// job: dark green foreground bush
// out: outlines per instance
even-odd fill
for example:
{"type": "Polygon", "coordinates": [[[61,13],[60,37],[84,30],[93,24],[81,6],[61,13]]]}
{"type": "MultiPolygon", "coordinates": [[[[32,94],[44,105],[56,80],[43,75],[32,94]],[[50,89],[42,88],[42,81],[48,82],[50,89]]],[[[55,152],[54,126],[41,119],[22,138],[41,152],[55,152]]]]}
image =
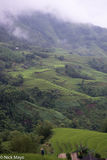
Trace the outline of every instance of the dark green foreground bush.
{"type": "Polygon", "coordinates": [[[51,128],[52,130],[52,124],[51,126],[49,122],[39,122],[39,123],[34,130],[35,131],[29,132],[31,133],[16,131],[18,130],[12,131],[7,131],[9,130],[0,133],[0,153],[14,153],[12,152],[19,153],[37,153],[39,151],[40,147],[41,144],[46,140],[47,140],[52,133],[51,128]]]}

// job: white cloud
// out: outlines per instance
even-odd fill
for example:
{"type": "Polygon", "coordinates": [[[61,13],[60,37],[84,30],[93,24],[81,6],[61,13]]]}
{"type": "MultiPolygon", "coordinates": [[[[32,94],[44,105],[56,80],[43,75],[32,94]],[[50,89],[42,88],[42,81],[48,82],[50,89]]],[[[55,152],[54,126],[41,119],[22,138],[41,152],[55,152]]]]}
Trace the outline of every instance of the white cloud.
{"type": "Polygon", "coordinates": [[[2,16],[3,11],[8,11],[8,10],[15,14],[17,14],[23,11],[32,10],[41,10],[45,12],[48,12],[56,14],[56,16],[60,17],[59,16],[59,15],[65,19],[66,20],[72,20],[77,22],[90,23],[104,27],[106,27],[107,29],[107,0],[0,0],[0,7],[1,13],[0,13],[2,16]]]}
{"type": "Polygon", "coordinates": [[[27,38],[29,37],[27,32],[24,30],[22,30],[22,28],[17,27],[13,30],[12,34],[13,32],[13,35],[19,38],[29,39],[27,38]]]}

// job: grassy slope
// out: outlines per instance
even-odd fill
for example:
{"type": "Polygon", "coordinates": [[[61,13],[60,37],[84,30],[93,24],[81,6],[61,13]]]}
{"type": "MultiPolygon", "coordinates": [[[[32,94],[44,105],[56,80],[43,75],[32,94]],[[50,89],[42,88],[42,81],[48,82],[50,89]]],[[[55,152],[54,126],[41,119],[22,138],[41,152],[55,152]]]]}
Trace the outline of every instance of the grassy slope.
{"type": "MultiPolygon", "coordinates": [[[[61,95],[55,102],[55,108],[59,111],[63,113],[62,110],[64,107],[65,109],[72,106],[76,106],[77,109],[78,105],[78,101],[81,102],[79,101],[85,102],[83,101],[88,101],[91,103],[92,103],[97,100],[101,100],[102,97],[92,97],[84,93],[80,92],[79,88],[82,81],[82,79],[80,78],[72,78],[64,74],[61,74],[56,72],[56,68],[61,68],[62,72],[64,70],[64,66],[67,64],[71,64],[80,65],[82,68],[82,73],[86,74],[91,77],[96,78],[93,80],[85,80],[85,83],[91,83],[89,82],[95,83],[93,82],[98,82],[97,86],[99,87],[99,84],[103,83],[107,84],[107,74],[97,71],[91,68],[90,67],[87,62],[90,58],[91,57],[72,55],[68,53],[70,52],[60,49],[56,49],[56,52],[52,53],[50,51],[48,58],[40,58],[37,65],[25,69],[21,66],[24,64],[18,64],[15,66],[14,66],[13,70],[10,70],[10,75],[11,73],[14,77],[15,76],[19,74],[22,74],[24,78],[24,82],[23,86],[20,87],[26,89],[36,87],[40,88],[42,90],[59,90],[59,91],[61,95]],[[65,57],[64,61],[60,61],[57,57],[60,57],[58,56],[63,56],[65,57]]],[[[86,107],[87,113],[88,111],[86,107]]],[[[34,60],[35,62],[37,61],[35,60],[34,60]]],[[[102,113],[101,113],[102,115],[104,114],[102,113]]],[[[45,116],[43,115],[42,115],[43,117],[45,116]]]]}
{"type": "MultiPolygon", "coordinates": [[[[77,101],[79,99],[90,99],[95,100],[100,99],[99,97],[95,98],[79,92],[79,84],[81,83],[82,79],[76,78],[71,78],[66,75],[63,75],[56,73],[56,68],[64,68],[65,64],[78,64],[83,67],[82,68],[82,72],[87,74],[95,78],[95,80],[86,80],[87,84],[89,82],[97,82],[106,83],[107,81],[107,74],[102,73],[95,70],[91,68],[87,65],[87,62],[89,57],[82,57],[74,55],[71,55],[62,50],[59,51],[52,54],[50,52],[50,57],[45,59],[40,60],[42,65],[31,67],[27,69],[22,68],[21,65],[23,64],[19,64],[15,66],[14,66],[13,70],[9,70],[11,75],[15,76],[19,74],[22,74],[25,80],[23,86],[20,87],[23,88],[32,88],[36,86],[40,88],[42,90],[49,90],[56,89],[60,91],[62,95],[63,96],[59,98],[59,104],[57,101],[57,106],[64,107],[71,105],[73,100],[77,101]],[[60,61],[54,57],[55,55],[59,56],[60,55],[64,55],[65,59],[64,61],[60,61]],[[67,102],[67,106],[63,102],[67,102]]],[[[71,144],[74,152],[75,148],[75,144],[80,143],[87,144],[90,149],[94,150],[102,155],[102,157],[107,157],[107,134],[96,132],[89,131],[85,130],[63,129],[56,129],[54,130],[55,134],[52,138],[51,141],[53,145],[56,154],[57,153],[71,151],[71,144]]],[[[48,109],[31,104],[27,102],[23,102],[20,104],[18,104],[19,109],[23,112],[25,112],[31,114],[35,111],[39,111],[40,117],[44,120],[56,121],[56,123],[62,122],[63,124],[63,120],[67,122],[70,121],[62,114],[52,109],[48,109]]],[[[42,159],[40,155],[30,154],[26,154],[26,160],[30,158],[31,160],[35,159],[38,160],[42,159]]],[[[54,158],[46,157],[47,160],[49,159],[52,160],[56,158],[54,158]]]]}
{"type": "MultiPolygon", "coordinates": [[[[57,128],[53,130],[53,135],[50,140],[50,144],[51,143],[54,150],[54,155],[47,155],[44,157],[44,160],[57,160],[57,154],[67,152],[72,152],[76,150],[76,145],[78,144],[82,144],[86,146],[93,152],[93,151],[97,153],[101,154],[102,157],[105,158],[107,157],[107,134],[105,133],[98,132],[86,130],[75,129],[65,128],[57,128]]],[[[15,153],[17,154],[12,154],[10,155],[24,156],[24,159],[27,160],[42,160],[43,158],[40,154],[19,154],[15,153]]]]}
{"type": "Polygon", "coordinates": [[[64,116],[64,115],[59,112],[52,109],[49,109],[38,106],[26,101],[24,101],[18,104],[17,105],[18,112],[19,110],[21,113],[25,113],[32,116],[35,112],[38,112],[38,114],[42,120],[47,120],[55,124],[61,123],[65,122],[63,123],[66,123],[66,125],[70,123],[71,121],[64,116]]]}
{"type": "MultiPolygon", "coordinates": [[[[96,71],[88,66],[86,63],[87,59],[86,57],[76,57],[68,54],[67,53],[65,57],[67,57],[65,61],[60,61],[56,59],[51,55],[51,57],[46,59],[41,59],[42,64],[42,68],[40,65],[39,67],[37,66],[26,69],[21,68],[21,66],[16,66],[16,71],[12,71],[11,73],[14,77],[15,76],[18,74],[22,74],[25,80],[25,82],[23,87],[27,87],[30,88],[36,86],[37,86],[41,89],[45,90],[50,89],[55,89],[64,90],[65,88],[66,92],[69,88],[69,91],[74,90],[78,91],[78,84],[81,83],[81,79],[77,78],[71,78],[65,75],[61,75],[55,72],[55,69],[58,68],[62,68],[62,71],[65,64],[78,64],[82,66],[83,67],[82,72],[84,73],[86,73],[96,79],[94,80],[87,80],[85,81],[92,82],[96,82],[94,81],[102,82],[106,82],[107,80],[107,75],[101,72],[96,71]],[[84,58],[84,62],[83,60],[84,58]],[[64,88],[61,88],[62,87],[64,88]]],[[[63,54],[64,53],[60,54],[63,55],[63,54]]],[[[56,54],[58,54],[57,52],[56,54]]]]}
{"type": "Polygon", "coordinates": [[[85,94],[80,93],[79,90],[79,84],[81,84],[82,80],[83,79],[77,78],[73,78],[66,76],[68,75],[59,74],[56,72],[56,68],[62,68],[63,71],[65,64],[76,64],[81,66],[82,68],[82,73],[86,74],[91,77],[95,78],[95,80],[85,80],[85,82],[106,82],[107,80],[107,74],[100,72],[97,71],[89,67],[91,66],[87,65],[87,60],[88,62],[89,57],[84,57],[72,55],[70,55],[67,51],[61,50],[60,49],[60,53],[57,49],[55,53],[47,53],[51,56],[50,57],[45,59],[41,58],[40,63],[43,65],[38,65],[34,67],[31,67],[27,69],[24,69],[20,66],[22,65],[16,66],[16,70],[11,71],[11,73],[14,77],[15,76],[19,74],[22,74],[25,80],[23,87],[24,88],[29,88],[38,87],[42,90],[48,90],[55,89],[59,90],[62,94],[62,95],[67,96],[72,95],[76,96],[75,98],[79,96],[80,100],[82,98],[90,99],[89,98],[93,99],[93,98],[85,94]],[[63,61],[61,61],[54,57],[57,56],[61,55],[62,57],[64,54],[65,60],[63,61]]]}
{"type": "Polygon", "coordinates": [[[70,151],[68,152],[75,151],[76,149],[76,145],[78,144],[82,144],[88,146],[88,148],[96,152],[101,154],[101,156],[106,158],[107,156],[107,133],[103,133],[99,132],[84,130],[76,129],[62,128],[58,128],[53,130],[54,131],[54,135],[52,137],[50,141],[52,144],[55,151],[55,153],[67,152],[70,151]]]}

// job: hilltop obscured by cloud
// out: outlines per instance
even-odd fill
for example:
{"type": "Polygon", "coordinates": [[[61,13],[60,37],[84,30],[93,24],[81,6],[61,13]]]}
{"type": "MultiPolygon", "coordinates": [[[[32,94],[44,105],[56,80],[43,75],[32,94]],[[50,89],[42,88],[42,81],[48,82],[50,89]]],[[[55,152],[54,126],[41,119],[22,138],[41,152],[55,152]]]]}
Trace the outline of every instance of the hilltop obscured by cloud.
{"type": "Polygon", "coordinates": [[[4,13],[8,13],[9,12],[13,14],[14,15],[20,14],[23,12],[28,12],[30,13],[32,11],[41,11],[47,13],[51,13],[55,15],[56,15],[56,17],[64,19],[66,21],[70,21],[86,23],[90,23],[96,25],[98,25],[102,27],[106,27],[107,29],[107,16],[106,18],[107,12],[107,0],[67,0],[53,0],[55,1],[49,0],[22,0],[0,0],[0,20],[5,23],[6,21],[6,24],[9,20],[5,18],[4,13]]]}

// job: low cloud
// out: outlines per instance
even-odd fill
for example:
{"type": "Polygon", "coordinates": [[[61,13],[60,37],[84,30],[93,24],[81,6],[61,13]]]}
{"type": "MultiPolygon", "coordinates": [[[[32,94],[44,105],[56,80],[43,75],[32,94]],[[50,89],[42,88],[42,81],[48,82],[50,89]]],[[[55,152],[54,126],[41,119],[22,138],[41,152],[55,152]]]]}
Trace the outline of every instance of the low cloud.
{"type": "Polygon", "coordinates": [[[67,21],[72,21],[86,23],[92,23],[92,24],[101,26],[107,28],[107,16],[106,18],[107,12],[107,7],[106,9],[107,4],[107,0],[53,0],[30,0],[0,0],[0,17],[1,21],[5,23],[7,21],[4,17],[3,19],[4,14],[2,13],[6,12],[10,12],[14,15],[20,14],[23,12],[31,11],[33,10],[37,10],[48,13],[52,13],[56,15],[58,18],[60,17],[67,21]]]}
{"type": "Polygon", "coordinates": [[[29,37],[27,32],[21,28],[20,27],[16,27],[13,31],[12,34],[18,38],[22,38],[27,40],[28,38],[29,37]]]}

